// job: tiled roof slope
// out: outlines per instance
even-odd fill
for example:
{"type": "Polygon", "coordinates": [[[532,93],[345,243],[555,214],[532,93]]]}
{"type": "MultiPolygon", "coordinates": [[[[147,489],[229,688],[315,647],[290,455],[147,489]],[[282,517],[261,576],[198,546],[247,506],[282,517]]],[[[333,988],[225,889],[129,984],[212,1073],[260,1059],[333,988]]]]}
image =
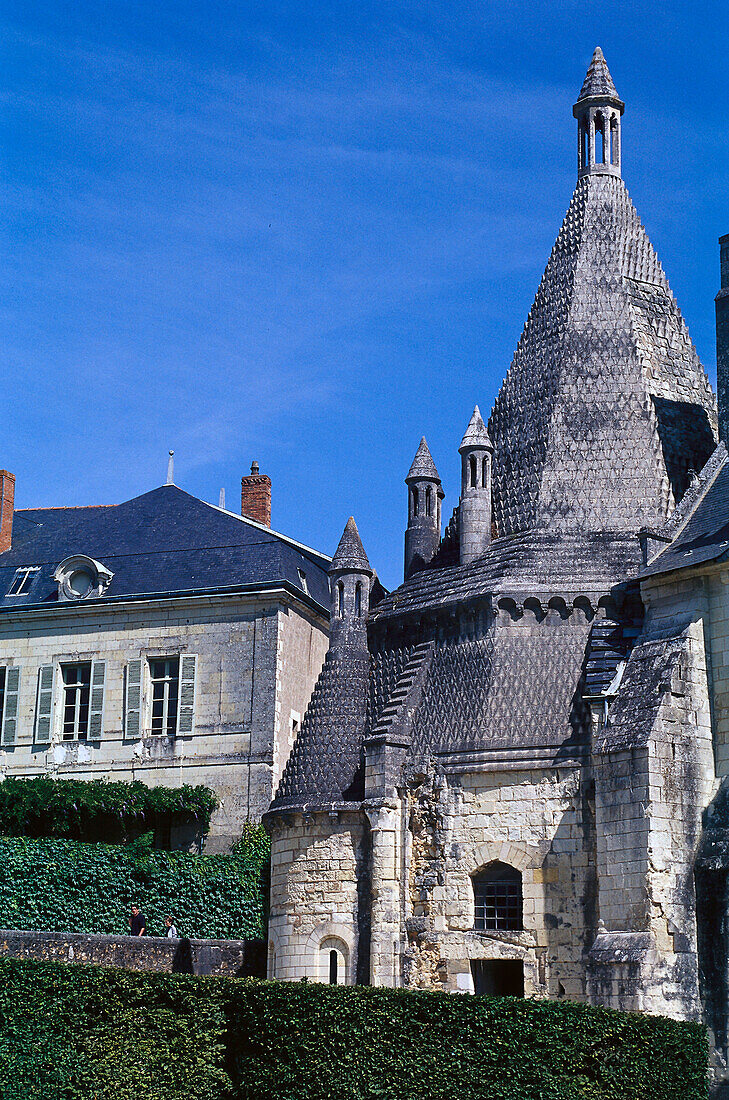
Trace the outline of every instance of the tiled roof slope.
{"type": "Polygon", "coordinates": [[[362,738],[364,731],[369,670],[369,657],[366,651],[355,655],[330,650],[306,711],[301,730],[294,744],[270,810],[318,806],[363,798],[364,780],[362,770],[362,738]]]}
{"type": "Polygon", "coordinates": [[[715,400],[665,276],[622,180],[615,175],[587,175],[579,179],[509,370],[494,406],[488,429],[494,445],[494,516],[499,536],[537,527],[555,531],[636,531],[643,525],[663,522],[687,486],[690,469],[701,469],[715,446],[715,400]]]}
{"type": "Polygon", "coordinates": [[[104,507],[29,509],[15,511],[11,550],[0,555],[0,613],[20,606],[45,605],[57,599],[57,585],[52,576],[59,563],[71,554],[84,554],[102,562],[115,575],[100,603],[128,596],[206,590],[231,586],[266,584],[285,581],[302,591],[299,569],[305,574],[309,595],[322,607],[329,608],[328,558],[252,521],[207,504],[174,485],[165,485],[119,505],[104,507]],[[12,598],[5,595],[17,568],[28,565],[42,566],[27,595],[12,598]]]}
{"type": "Polygon", "coordinates": [[[384,598],[371,612],[370,619],[374,624],[391,617],[445,607],[489,594],[507,595],[512,594],[562,596],[570,602],[582,593],[602,593],[640,567],[640,551],[637,537],[592,533],[575,536],[532,531],[493,541],[484,555],[468,565],[423,570],[384,598]]]}

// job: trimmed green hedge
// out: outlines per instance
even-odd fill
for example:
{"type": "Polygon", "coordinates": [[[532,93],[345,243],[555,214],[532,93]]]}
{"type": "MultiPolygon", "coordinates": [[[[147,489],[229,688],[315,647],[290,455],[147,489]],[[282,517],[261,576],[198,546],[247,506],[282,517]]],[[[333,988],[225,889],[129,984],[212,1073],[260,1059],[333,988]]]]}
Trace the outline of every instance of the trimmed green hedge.
{"type": "Polygon", "coordinates": [[[104,970],[89,967],[6,960],[0,961],[0,1096],[5,1100],[304,1100],[540,1100],[706,1100],[708,1051],[704,1029],[698,1025],[598,1009],[573,1003],[475,997],[381,989],[329,987],[315,984],[244,981],[104,970]]]}
{"type": "Polygon", "coordinates": [[[248,826],[232,855],[191,855],[186,853],[150,850],[141,844],[126,846],[78,843],[73,841],[0,838],[0,926],[7,928],[58,931],[127,934],[130,902],[138,899],[148,920],[147,934],[164,934],[164,917],[172,912],[181,935],[192,938],[264,938],[264,882],[270,851],[269,840],[261,826],[248,826]]]}
{"type": "Polygon", "coordinates": [[[149,787],[140,781],[122,782],[62,780],[42,776],[29,779],[8,777],[0,783],[0,834],[7,836],[54,837],[87,841],[125,842],[149,831],[165,832],[173,825],[195,824],[201,835],[208,831],[211,817],[218,805],[217,795],[207,787],[185,785],[179,788],[149,787]]]}

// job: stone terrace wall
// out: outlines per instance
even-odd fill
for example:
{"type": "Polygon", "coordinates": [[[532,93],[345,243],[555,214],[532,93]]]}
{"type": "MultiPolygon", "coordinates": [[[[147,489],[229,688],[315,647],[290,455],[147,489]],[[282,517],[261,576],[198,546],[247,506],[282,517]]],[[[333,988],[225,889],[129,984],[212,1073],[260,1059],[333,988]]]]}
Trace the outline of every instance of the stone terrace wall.
{"type": "Polygon", "coordinates": [[[22,958],[66,963],[87,964],[131,970],[187,973],[233,977],[265,977],[265,944],[261,941],[229,941],[176,939],[17,930],[0,930],[0,957],[22,958]]]}

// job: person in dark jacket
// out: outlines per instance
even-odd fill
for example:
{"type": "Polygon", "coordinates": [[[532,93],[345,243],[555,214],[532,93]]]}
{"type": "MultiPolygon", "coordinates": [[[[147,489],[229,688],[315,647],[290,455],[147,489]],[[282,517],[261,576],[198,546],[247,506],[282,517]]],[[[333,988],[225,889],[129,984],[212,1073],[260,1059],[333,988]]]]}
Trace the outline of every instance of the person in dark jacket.
{"type": "Polygon", "coordinates": [[[129,919],[130,935],[138,937],[143,936],[146,932],[146,916],[142,913],[138,902],[133,902],[131,906],[131,915],[129,919]]]}

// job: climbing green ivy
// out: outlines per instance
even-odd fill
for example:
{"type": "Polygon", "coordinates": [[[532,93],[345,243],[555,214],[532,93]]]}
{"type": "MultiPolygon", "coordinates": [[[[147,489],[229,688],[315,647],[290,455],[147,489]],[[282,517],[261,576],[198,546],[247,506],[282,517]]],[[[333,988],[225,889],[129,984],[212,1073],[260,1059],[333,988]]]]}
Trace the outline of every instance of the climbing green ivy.
{"type": "Polygon", "coordinates": [[[52,839],[0,838],[0,924],[7,928],[55,931],[127,934],[130,903],[138,899],[148,920],[147,933],[163,935],[165,915],[173,914],[180,934],[192,938],[262,938],[265,934],[265,882],[270,848],[268,838],[260,826],[247,826],[233,854],[196,856],[181,852],[155,851],[144,840],[127,846],[94,844],[52,839]]]}
{"type": "Polygon", "coordinates": [[[179,788],[149,787],[140,781],[120,782],[69,780],[42,776],[29,779],[9,777],[0,783],[0,835],[12,836],[51,837],[90,841],[125,842],[143,833],[168,828],[172,825],[194,824],[201,836],[208,831],[211,817],[218,805],[216,794],[207,787],[185,785],[179,788]]]}

